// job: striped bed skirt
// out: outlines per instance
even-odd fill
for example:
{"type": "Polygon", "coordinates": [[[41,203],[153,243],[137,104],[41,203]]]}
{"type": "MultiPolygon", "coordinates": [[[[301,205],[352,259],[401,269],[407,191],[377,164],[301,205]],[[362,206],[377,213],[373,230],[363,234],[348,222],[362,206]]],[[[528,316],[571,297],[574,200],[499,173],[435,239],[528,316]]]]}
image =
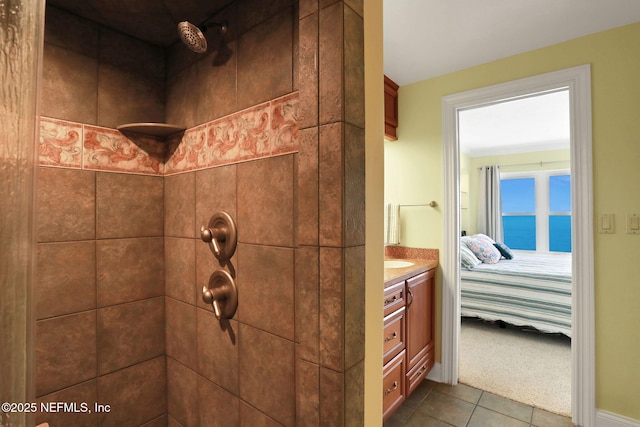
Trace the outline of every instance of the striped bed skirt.
{"type": "Polygon", "coordinates": [[[471,270],[461,269],[461,315],[465,317],[474,317],[494,321],[500,320],[518,326],[529,326],[546,333],[560,333],[571,337],[571,306],[572,302],[571,253],[545,254],[522,251],[514,251],[514,259],[510,260],[503,259],[496,264],[480,264],[471,270]]]}

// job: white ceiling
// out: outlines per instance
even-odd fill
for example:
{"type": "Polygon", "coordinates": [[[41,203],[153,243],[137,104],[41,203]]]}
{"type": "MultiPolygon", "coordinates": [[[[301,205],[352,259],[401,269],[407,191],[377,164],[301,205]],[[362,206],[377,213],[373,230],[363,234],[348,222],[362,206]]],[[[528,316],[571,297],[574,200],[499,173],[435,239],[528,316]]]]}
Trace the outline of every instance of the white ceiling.
{"type": "Polygon", "coordinates": [[[569,93],[567,89],[562,91],[544,94],[461,111],[459,115],[459,136],[460,150],[472,157],[529,152],[556,149],[568,149],[570,144],[570,122],[569,93]]]}
{"type": "Polygon", "coordinates": [[[608,29],[640,21],[640,0],[384,0],[384,73],[401,86],[495,60],[608,29]]]}

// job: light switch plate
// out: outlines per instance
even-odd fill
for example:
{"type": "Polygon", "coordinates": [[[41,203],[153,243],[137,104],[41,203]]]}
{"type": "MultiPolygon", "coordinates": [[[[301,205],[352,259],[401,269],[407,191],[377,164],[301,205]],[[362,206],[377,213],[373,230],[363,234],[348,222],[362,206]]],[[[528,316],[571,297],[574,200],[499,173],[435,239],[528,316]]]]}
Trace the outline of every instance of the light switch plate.
{"type": "Polygon", "coordinates": [[[635,213],[628,213],[626,216],[626,233],[629,234],[640,234],[640,215],[635,213]]]}
{"type": "Polygon", "coordinates": [[[615,234],[615,214],[611,213],[604,213],[599,216],[598,221],[598,232],[604,234],[615,234]]]}

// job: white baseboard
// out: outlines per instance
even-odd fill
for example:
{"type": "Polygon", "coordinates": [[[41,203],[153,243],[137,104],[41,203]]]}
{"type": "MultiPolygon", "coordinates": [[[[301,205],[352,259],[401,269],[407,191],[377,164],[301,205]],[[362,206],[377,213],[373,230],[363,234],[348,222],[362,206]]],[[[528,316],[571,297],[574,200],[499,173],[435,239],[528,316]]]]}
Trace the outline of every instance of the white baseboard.
{"type": "Polygon", "coordinates": [[[431,370],[429,372],[426,378],[427,379],[436,382],[442,382],[442,367],[441,363],[435,363],[431,370]]]}
{"type": "Polygon", "coordinates": [[[640,421],[632,419],[619,415],[600,410],[596,410],[596,427],[640,427],[640,421]]]}

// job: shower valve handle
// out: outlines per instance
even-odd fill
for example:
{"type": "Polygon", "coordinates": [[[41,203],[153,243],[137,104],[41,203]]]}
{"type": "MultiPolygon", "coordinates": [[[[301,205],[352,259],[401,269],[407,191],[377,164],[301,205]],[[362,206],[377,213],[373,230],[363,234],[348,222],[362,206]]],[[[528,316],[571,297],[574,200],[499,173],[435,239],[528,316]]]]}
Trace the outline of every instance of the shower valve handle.
{"type": "Polygon", "coordinates": [[[225,212],[217,212],[211,218],[207,226],[201,226],[201,239],[208,244],[210,249],[216,258],[221,261],[226,261],[230,259],[235,252],[237,241],[237,228],[235,222],[229,214],[225,212]]]}
{"type": "Polygon", "coordinates": [[[213,291],[205,286],[203,286],[203,292],[202,297],[204,302],[212,305],[216,318],[221,319],[222,317],[222,311],[219,300],[221,295],[216,296],[213,291]]]}
{"type": "Polygon", "coordinates": [[[220,320],[232,318],[237,308],[238,298],[236,283],[230,273],[225,270],[217,270],[211,276],[207,286],[203,286],[202,293],[202,298],[205,303],[212,305],[216,318],[220,320]]]}

